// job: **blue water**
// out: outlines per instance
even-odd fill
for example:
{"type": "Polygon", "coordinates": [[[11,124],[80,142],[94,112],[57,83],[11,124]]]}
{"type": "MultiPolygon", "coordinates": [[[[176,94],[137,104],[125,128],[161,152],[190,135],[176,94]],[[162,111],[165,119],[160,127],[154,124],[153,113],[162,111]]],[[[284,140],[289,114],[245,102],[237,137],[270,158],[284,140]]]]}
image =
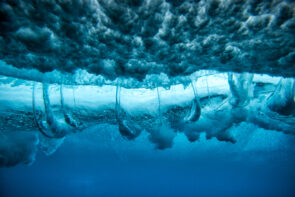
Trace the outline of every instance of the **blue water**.
{"type": "MultiPolygon", "coordinates": [[[[90,129],[80,134],[73,135],[66,139],[64,143],[53,155],[47,156],[40,152],[35,163],[30,166],[19,165],[13,168],[0,168],[0,197],[44,196],[181,196],[295,196],[295,167],[295,157],[293,145],[295,141],[295,136],[287,135],[273,131],[258,129],[248,138],[247,143],[243,142],[234,145],[216,140],[207,140],[203,138],[197,143],[190,143],[181,135],[177,136],[174,148],[166,150],[156,150],[147,142],[146,135],[132,142],[123,140],[118,133],[117,127],[108,125],[101,125],[90,129]]],[[[236,129],[241,132],[240,137],[249,133],[252,127],[244,125],[236,129]]]]}
{"type": "Polygon", "coordinates": [[[239,196],[295,197],[295,79],[286,77],[295,77],[295,0],[239,0],[210,0],[206,1],[162,0],[51,0],[0,0],[0,197],[76,197],[84,196],[103,197],[124,196],[128,197],[149,196],[216,196],[233,197],[239,196]],[[60,147],[48,146],[45,136],[53,138],[66,138],[60,147]],[[54,149],[51,155],[45,155],[44,147],[54,149]],[[99,122],[117,124],[113,125],[104,124],[95,125],[99,122]],[[139,137],[132,141],[124,139],[124,135],[131,139],[139,137]],[[269,74],[275,78],[259,74],[269,74]],[[220,71],[230,73],[216,73],[220,71]]]}

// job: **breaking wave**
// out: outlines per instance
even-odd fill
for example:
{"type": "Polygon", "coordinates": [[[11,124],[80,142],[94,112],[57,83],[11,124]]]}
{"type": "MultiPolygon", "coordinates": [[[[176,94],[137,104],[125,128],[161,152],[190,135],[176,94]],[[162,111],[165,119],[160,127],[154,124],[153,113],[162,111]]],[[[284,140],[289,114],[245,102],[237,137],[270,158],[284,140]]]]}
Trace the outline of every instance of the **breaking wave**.
{"type": "Polygon", "coordinates": [[[38,148],[48,154],[53,153],[62,143],[64,139],[71,135],[82,132],[98,124],[108,124],[117,125],[117,128],[123,139],[133,141],[142,135],[148,135],[147,139],[157,149],[165,149],[173,147],[175,137],[183,133],[191,143],[197,141],[203,133],[208,140],[212,138],[229,143],[238,143],[231,130],[242,123],[253,124],[260,128],[282,132],[286,134],[294,134],[295,120],[294,114],[295,106],[295,82],[293,78],[282,78],[246,73],[218,73],[204,74],[203,71],[190,76],[190,84],[179,84],[153,88],[125,88],[121,86],[123,79],[118,79],[115,85],[80,85],[52,84],[28,81],[2,76],[1,81],[1,91],[7,94],[1,94],[2,106],[2,116],[8,112],[14,115],[9,118],[10,122],[3,124],[3,130],[18,130],[27,131],[28,139],[19,144],[19,134],[15,135],[8,132],[3,132],[17,145],[13,146],[5,146],[5,142],[0,150],[1,156],[1,165],[9,166],[19,163],[29,163],[33,162],[38,148]],[[20,151],[25,151],[20,158],[11,158],[11,150],[20,151]],[[15,94],[15,100],[8,99],[15,94]],[[17,116],[21,116],[21,121],[18,120],[17,116]],[[21,150],[19,146],[25,147],[21,150]]]}

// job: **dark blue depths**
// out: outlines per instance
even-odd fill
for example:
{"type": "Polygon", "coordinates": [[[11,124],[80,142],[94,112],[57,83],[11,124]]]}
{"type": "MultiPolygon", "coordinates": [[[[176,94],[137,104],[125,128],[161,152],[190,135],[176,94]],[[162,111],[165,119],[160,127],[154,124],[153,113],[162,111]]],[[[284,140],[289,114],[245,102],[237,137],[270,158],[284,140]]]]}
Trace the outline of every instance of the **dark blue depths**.
{"type": "Polygon", "coordinates": [[[178,135],[174,142],[175,147],[165,150],[156,150],[147,142],[146,135],[130,142],[121,138],[116,127],[108,125],[101,125],[91,128],[84,132],[67,138],[62,146],[52,156],[44,156],[42,152],[37,155],[37,160],[30,166],[19,165],[13,168],[0,168],[0,193],[2,197],[41,196],[165,196],[295,196],[295,167],[295,150],[293,146],[295,139],[294,135],[288,135],[277,132],[258,129],[252,125],[243,124],[234,131],[242,138],[244,134],[250,136],[246,141],[234,144],[218,141],[214,139],[206,140],[203,135],[198,143],[189,143],[183,135],[178,135]]]}

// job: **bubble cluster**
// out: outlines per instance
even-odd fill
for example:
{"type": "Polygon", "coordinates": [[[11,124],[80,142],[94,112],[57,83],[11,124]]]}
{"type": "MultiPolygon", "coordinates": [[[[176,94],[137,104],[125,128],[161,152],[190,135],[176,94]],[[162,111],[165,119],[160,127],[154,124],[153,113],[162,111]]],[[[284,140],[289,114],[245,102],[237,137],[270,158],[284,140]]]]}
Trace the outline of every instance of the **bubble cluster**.
{"type": "Polygon", "coordinates": [[[295,77],[295,70],[293,65],[295,60],[295,13],[294,2],[285,0],[265,0],[261,1],[251,0],[210,0],[206,1],[192,0],[181,0],[175,1],[165,0],[54,0],[3,0],[0,4],[0,58],[7,63],[19,68],[35,68],[43,72],[57,70],[64,72],[73,72],[78,69],[83,69],[95,74],[100,74],[111,79],[121,76],[142,79],[148,74],[159,73],[164,73],[171,77],[191,74],[195,71],[203,69],[226,71],[265,73],[273,75],[290,76],[295,77]]]}

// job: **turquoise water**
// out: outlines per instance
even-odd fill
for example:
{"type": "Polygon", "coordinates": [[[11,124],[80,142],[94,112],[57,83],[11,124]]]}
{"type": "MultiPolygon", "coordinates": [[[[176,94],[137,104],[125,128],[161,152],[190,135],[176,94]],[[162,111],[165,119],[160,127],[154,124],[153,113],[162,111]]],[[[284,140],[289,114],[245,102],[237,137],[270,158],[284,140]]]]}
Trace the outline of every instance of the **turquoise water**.
{"type": "Polygon", "coordinates": [[[72,0],[0,0],[0,197],[91,196],[95,197],[184,196],[219,196],[234,197],[238,196],[295,197],[295,50],[295,0],[72,0]]]}

